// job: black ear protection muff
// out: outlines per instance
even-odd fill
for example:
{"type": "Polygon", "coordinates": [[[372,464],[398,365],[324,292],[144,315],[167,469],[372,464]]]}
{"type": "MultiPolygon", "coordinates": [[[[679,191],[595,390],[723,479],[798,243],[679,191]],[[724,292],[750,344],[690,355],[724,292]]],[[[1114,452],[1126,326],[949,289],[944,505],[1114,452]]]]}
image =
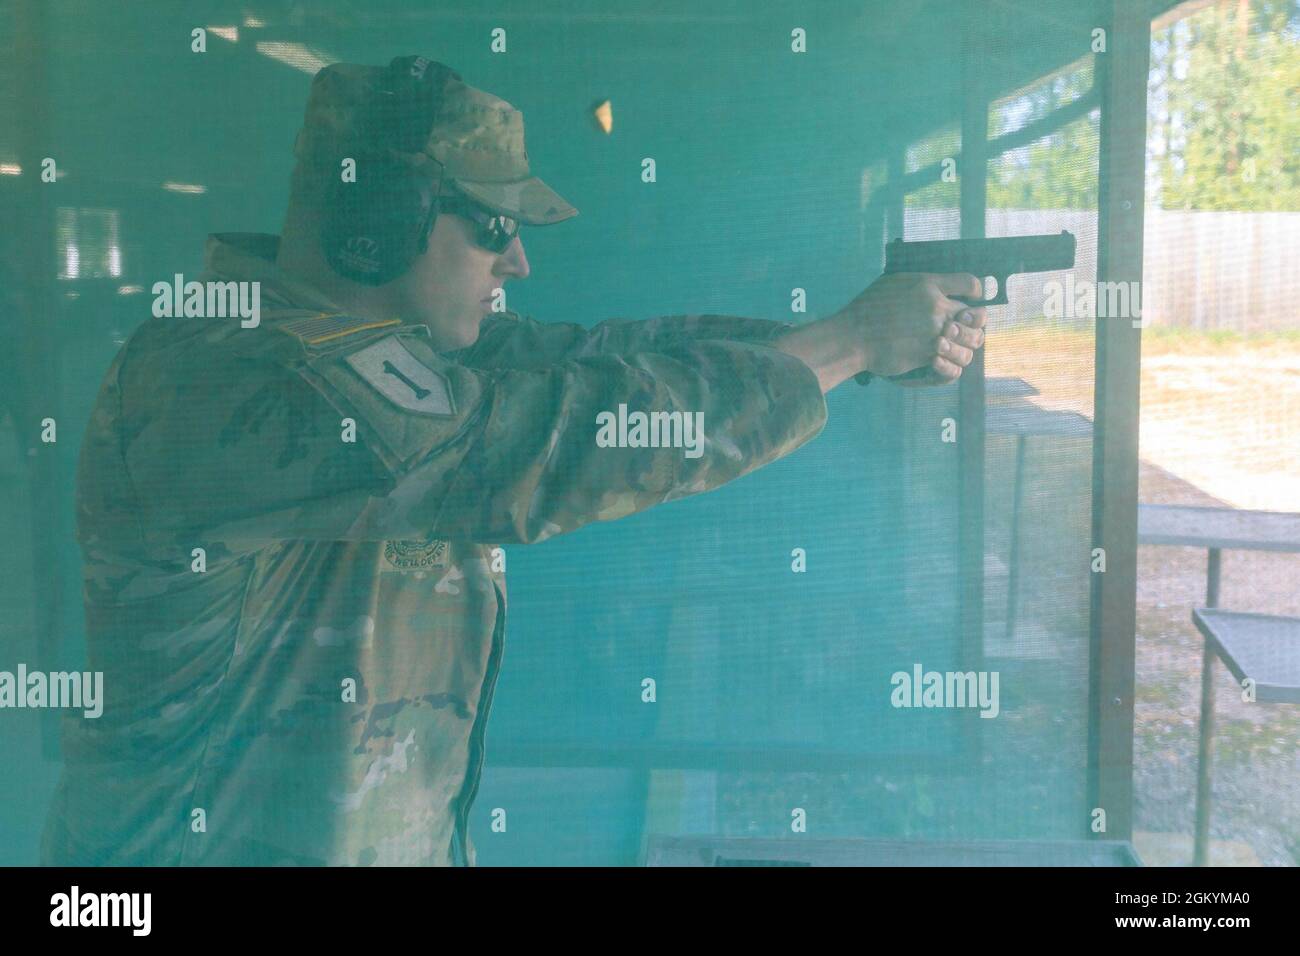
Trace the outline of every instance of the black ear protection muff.
{"type": "Polygon", "coordinates": [[[357,164],[355,182],[333,181],[322,226],[321,245],[324,257],[337,274],[372,287],[385,284],[401,275],[425,249],[438,212],[437,200],[442,188],[442,166],[435,177],[378,151],[387,148],[414,154],[423,149],[439,105],[441,92],[447,81],[461,77],[448,67],[421,57],[394,57],[384,75],[353,154],[357,164]]]}

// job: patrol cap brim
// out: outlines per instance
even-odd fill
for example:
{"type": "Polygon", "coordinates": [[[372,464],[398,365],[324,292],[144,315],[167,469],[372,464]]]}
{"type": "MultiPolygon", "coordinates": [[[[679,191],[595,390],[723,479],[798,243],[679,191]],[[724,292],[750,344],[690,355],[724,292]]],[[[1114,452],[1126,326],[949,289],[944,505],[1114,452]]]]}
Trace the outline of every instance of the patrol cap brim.
{"type": "Polygon", "coordinates": [[[474,200],[494,211],[510,216],[530,225],[548,225],[560,222],[577,215],[579,211],[537,177],[530,177],[520,180],[503,182],[469,181],[455,178],[455,187],[474,200]]]}

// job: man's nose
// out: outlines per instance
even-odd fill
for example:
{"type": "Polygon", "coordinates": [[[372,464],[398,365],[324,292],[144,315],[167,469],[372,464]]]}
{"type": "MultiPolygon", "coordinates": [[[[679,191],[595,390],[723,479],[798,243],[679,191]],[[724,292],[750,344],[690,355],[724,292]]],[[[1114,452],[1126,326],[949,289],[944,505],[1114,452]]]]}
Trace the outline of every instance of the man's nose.
{"type": "Polygon", "coordinates": [[[494,273],[501,275],[514,275],[521,279],[527,278],[530,273],[530,268],[521,237],[516,236],[499,257],[494,273]]]}

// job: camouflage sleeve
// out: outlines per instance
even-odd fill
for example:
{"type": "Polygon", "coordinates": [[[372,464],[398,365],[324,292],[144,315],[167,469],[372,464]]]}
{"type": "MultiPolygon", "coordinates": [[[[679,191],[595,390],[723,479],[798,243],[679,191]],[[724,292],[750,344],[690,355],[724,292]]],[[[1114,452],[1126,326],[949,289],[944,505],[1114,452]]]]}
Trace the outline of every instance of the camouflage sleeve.
{"type": "Polygon", "coordinates": [[[184,398],[152,403],[148,425],[127,423],[126,463],[148,533],[218,542],[237,552],[283,539],[366,540],[438,537],[497,543],[536,542],[596,521],[612,520],[672,499],[712,489],[787,454],[821,432],[827,411],[816,376],[801,360],[764,344],[702,339],[629,355],[587,354],[539,369],[485,371],[459,364],[434,351],[421,327],[403,327],[394,334],[370,335],[351,347],[304,353],[287,362],[266,358],[224,365],[196,360],[186,373],[173,362],[169,375],[187,378],[184,398]]]}
{"type": "Polygon", "coordinates": [[[493,369],[504,368],[517,369],[540,368],[566,360],[601,354],[627,355],[640,351],[654,351],[683,342],[705,339],[760,343],[768,342],[795,326],[770,320],[710,314],[664,316],[645,320],[609,319],[589,328],[575,323],[541,322],[509,312],[490,316],[483,322],[478,340],[470,347],[447,355],[453,360],[475,368],[493,369]]]}

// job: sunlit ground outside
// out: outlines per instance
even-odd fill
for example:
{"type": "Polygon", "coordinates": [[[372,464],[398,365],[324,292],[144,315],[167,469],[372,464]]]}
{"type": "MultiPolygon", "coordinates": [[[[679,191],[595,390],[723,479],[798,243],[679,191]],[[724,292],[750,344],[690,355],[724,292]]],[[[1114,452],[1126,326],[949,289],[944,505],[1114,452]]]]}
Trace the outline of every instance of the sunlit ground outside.
{"type": "MultiPolygon", "coordinates": [[[[1143,330],[1141,393],[1139,502],[1146,504],[1198,505],[1300,512],[1300,332],[1244,334],[1153,327],[1143,330]]],[[[1205,605],[1206,553],[1202,548],[1139,547],[1137,626],[1137,686],[1134,769],[1137,849],[1147,864],[1186,865],[1191,858],[1196,780],[1202,641],[1190,618],[1191,608],[1205,605]]],[[[1211,864],[1296,865],[1300,862],[1300,708],[1243,703],[1239,688],[1220,664],[1217,673],[1211,864]]],[[[1092,418],[1093,339],[1091,332],[1041,325],[1036,328],[1004,331],[989,337],[987,375],[1022,377],[1040,391],[1028,401],[1046,408],[1072,410],[1092,418]]],[[[1234,610],[1300,616],[1300,555],[1224,550],[1220,606],[1234,610]]]]}

